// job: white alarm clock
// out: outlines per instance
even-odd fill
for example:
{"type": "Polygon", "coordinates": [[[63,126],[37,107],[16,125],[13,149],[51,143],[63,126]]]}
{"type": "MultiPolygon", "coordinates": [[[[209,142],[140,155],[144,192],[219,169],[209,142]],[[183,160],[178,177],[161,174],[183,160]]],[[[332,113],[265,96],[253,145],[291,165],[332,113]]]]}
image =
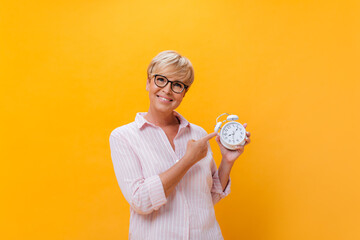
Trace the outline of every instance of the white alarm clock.
{"type": "Polygon", "coordinates": [[[219,135],[220,137],[220,141],[224,147],[225,147],[230,150],[234,150],[240,146],[244,145],[246,142],[247,137],[246,135],[246,131],[242,124],[236,121],[237,120],[239,119],[238,116],[225,113],[223,113],[216,119],[216,123],[214,131],[217,132],[221,129],[219,135]],[[228,115],[228,116],[225,121],[219,122],[218,121],[219,117],[223,116],[224,115],[228,115]],[[222,128],[221,127],[221,125],[225,122],[227,122],[222,128]]]}

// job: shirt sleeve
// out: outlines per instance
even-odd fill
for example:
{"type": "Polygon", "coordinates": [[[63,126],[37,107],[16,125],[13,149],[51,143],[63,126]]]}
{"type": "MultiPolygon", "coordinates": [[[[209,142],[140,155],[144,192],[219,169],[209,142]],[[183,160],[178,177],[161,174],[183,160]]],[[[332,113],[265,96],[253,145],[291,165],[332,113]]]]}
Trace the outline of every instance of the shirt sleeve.
{"type": "Polygon", "coordinates": [[[109,139],[110,143],[111,155],[115,173],[119,186],[125,198],[133,209],[140,214],[148,214],[158,209],[167,202],[162,183],[158,174],[150,177],[144,178],[141,165],[137,155],[126,140],[126,139],[111,134],[109,139]]]}

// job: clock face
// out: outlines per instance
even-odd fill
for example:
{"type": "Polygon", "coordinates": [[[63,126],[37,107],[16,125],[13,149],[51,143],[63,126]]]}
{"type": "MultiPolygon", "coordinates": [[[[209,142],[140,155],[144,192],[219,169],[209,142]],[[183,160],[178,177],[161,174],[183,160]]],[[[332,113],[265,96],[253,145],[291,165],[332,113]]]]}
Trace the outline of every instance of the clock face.
{"type": "Polygon", "coordinates": [[[236,122],[228,122],[230,123],[226,123],[224,127],[221,130],[220,134],[223,139],[227,144],[234,145],[238,145],[244,141],[246,133],[245,129],[240,123],[236,122]]]}

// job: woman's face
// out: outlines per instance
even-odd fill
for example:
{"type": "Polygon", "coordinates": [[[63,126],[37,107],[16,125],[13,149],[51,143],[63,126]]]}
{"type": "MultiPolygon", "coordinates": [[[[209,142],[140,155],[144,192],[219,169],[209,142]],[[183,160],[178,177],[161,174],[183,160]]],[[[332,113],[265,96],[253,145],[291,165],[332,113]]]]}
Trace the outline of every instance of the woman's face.
{"type": "MultiPolygon", "coordinates": [[[[185,95],[185,90],[180,93],[176,93],[172,91],[170,82],[163,88],[158,87],[154,82],[154,76],[151,79],[147,81],[146,89],[149,93],[150,104],[150,108],[160,112],[168,112],[170,113],[178,107],[182,101],[185,95]]],[[[183,80],[175,76],[171,76],[171,71],[172,69],[168,67],[160,70],[162,71],[157,71],[156,74],[160,74],[166,77],[170,81],[177,81],[182,82],[186,84],[183,80]]]]}

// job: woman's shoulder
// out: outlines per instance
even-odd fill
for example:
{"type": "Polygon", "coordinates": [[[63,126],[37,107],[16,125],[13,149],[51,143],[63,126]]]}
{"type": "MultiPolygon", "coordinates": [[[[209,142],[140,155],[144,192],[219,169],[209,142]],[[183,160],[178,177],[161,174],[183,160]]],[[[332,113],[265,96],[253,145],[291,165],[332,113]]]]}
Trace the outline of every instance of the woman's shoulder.
{"type": "Polygon", "coordinates": [[[118,127],[111,131],[110,136],[118,137],[119,138],[130,133],[133,133],[136,128],[136,124],[135,122],[131,122],[131,123],[126,124],[118,127]]]}

